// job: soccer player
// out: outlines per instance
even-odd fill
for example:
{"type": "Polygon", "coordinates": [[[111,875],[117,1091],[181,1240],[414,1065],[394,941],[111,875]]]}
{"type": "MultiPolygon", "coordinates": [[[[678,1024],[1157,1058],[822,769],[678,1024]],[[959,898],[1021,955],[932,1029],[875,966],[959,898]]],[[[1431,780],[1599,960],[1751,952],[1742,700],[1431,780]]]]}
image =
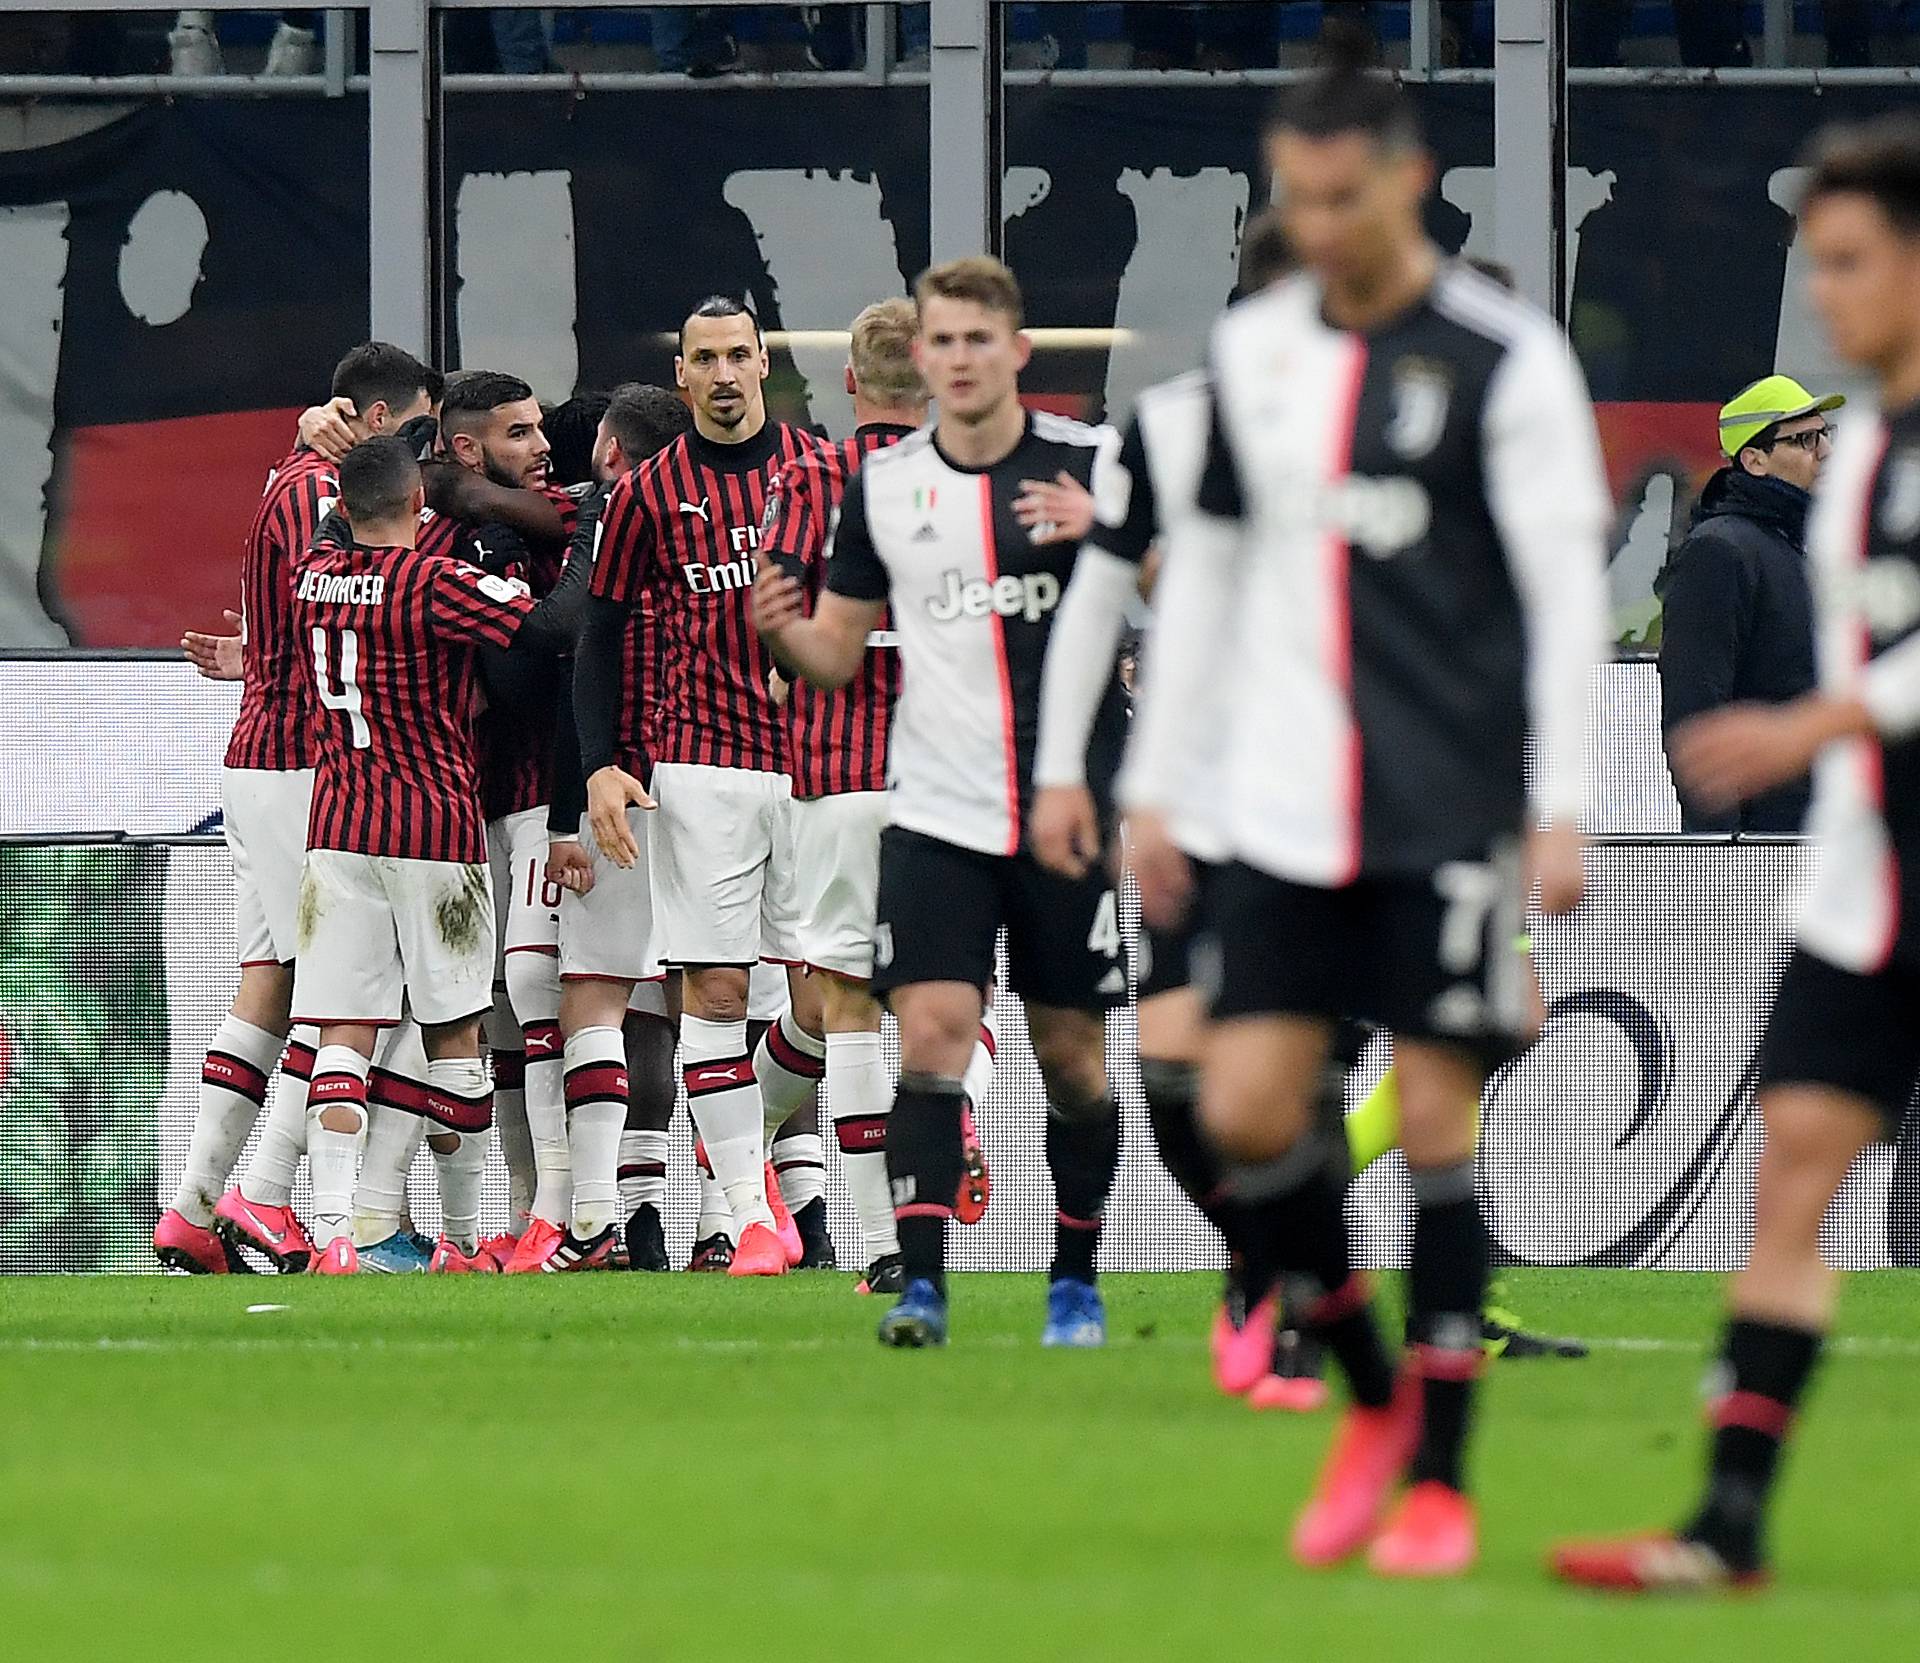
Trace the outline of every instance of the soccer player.
{"type": "MultiPolygon", "coordinates": [[[[557,659],[521,655],[520,673],[502,697],[491,697],[480,723],[482,794],[500,930],[501,962],[486,1028],[501,1104],[501,1140],[514,1182],[508,1238],[493,1238],[489,1249],[512,1269],[535,1219],[557,1210],[564,1219],[570,1181],[559,1020],[558,940],[560,888],[547,877],[547,820],[554,724],[565,666],[557,659]]],[[[590,548],[591,526],[582,531],[579,497],[549,480],[550,447],[532,387],[515,376],[482,370],[450,375],[440,416],[444,448],[454,463],[504,492],[546,499],[559,521],[559,536],[512,534],[500,527],[466,528],[442,515],[423,528],[422,547],[440,549],[439,536],[471,535],[482,569],[526,583],[536,599],[554,592],[567,562],[569,543],[585,537],[582,559],[590,548]]]]}
{"type": "Polygon", "coordinates": [[[1819,1228],[1857,1155],[1875,1139],[1896,1140],[1920,1071],[1920,639],[1920,121],[1906,114],[1828,131],[1816,142],[1800,211],[1800,233],[1812,262],[1810,290],[1838,356],[1874,376],[1878,404],[1848,414],[1821,479],[1807,539],[1815,567],[1820,686],[1784,706],[1742,705],[1696,718],[1674,736],[1682,781],[1702,800],[1722,808],[1815,771],[1809,831],[1824,847],[1762,1045],[1758,1098],[1766,1134],[1755,1185],[1754,1237],[1747,1265],[1728,1285],[1728,1318],[1711,1389],[1709,1476],[1698,1508],[1678,1531],[1559,1547],[1551,1565],[1567,1581],[1625,1592],[1746,1588],[1768,1580],[1765,1523],[1780,1457],[1832,1323],[1838,1278],[1820,1257],[1819,1228]]]}
{"type": "MultiPolygon", "coordinates": [[[[480,1016],[491,1004],[495,921],[473,733],[478,647],[506,648],[522,637],[551,646],[560,636],[518,583],[416,548],[424,499],[419,466],[405,442],[386,436],[357,445],[338,466],[340,504],[351,541],[334,541],[323,531],[300,568],[292,598],[299,639],[309,642],[317,702],[318,761],[300,892],[294,1012],[321,1030],[309,1095],[317,1116],[309,1136],[317,1272],[343,1275],[359,1268],[349,1222],[359,1142],[366,1129],[366,1080],[376,1039],[409,1012],[419,1025],[429,1061],[424,1115],[442,1128],[428,1140],[462,1174],[484,1145],[492,1114],[491,1084],[480,1051],[480,1016]]],[[[434,1254],[446,1270],[494,1269],[478,1249],[477,1214],[443,1193],[449,1227],[434,1254]]]]}
{"type": "MultiPolygon", "coordinates": [[[[758,322],[740,301],[716,296],[701,303],[682,324],[675,376],[692,403],[695,427],[615,484],[606,504],[586,623],[576,655],[575,701],[593,836],[615,864],[632,865],[640,851],[628,808],[653,809],[646,826],[660,952],[682,976],[681,1065],[696,1126],[740,1231],[729,1272],[736,1275],[782,1275],[798,1242],[782,1243],[768,1190],[763,1100],[747,1033],[748,968],[763,957],[796,965],[795,898],[783,725],[769,686],[770,661],[748,618],[753,562],[771,479],[815,441],[798,428],[768,419],[763,394],[769,365],[758,322]],[[652,723],[650,788],[616,762],[621,638],[629,615],[644,599],[659,633],[660,700],[652,723]]],[[[619,1029],[593,1026],[567,1040],[568,1078],[596,1083],[623,1055],[619,1029]]],[[[794,1025],[787,1034],[794,1058],[824,1071],[824,1042],[794,1025]]],[[[807,996],[796,974],[794,1002],[807,996]]]]}
{"type": "Polygon", "coordinates": [[[1191,879],[1172,826],[1184,811],[1179,756],[1224,717],[1224,799],[1217,822],[1229,856],[1208,887],[1214,958],[1201,1109],[1243,1219],[1248,1298],[1256,1304],[1286,1282],[1295,1315],[1341,1365],[1355,1398],[1291,1543],[1301,1563],[1327,1565],[1364,1550],[1383,1575],[1457,1575],[1477,1557],[1477,1527],[1463,1468],[1490,1250],[1472,1181],[1478,1105],[1488,1069],[1517,1046],[1533,1013],[1517,939],[1530,880],[1550,914],[1575,905],[1584,884],[1578,828],[1585,698],[1604,632],[1603,537],[1610,515],[1591,410],[1564,338],[1547,319],[1434,249],[1420,217],[1434,171],[1411,108],[1391,84],[1346,65],[1319,73],[1283,97],[1266,151],[1302,274],[1228,310],[1216,326],[1208,361],[1211,427],[1196,506],[1158,595],[1153,698],[1127,789],[1133,857],[1150,923],[1178,917],[1191,879]],[[1372,1021],[1394,1033],[1401,1129],[1415,1194],[1406,1371],[1398,1385],[1342,1220],[1347,1151],[1314,1112],[1331,1035],[1340,1019],[1372,1021]],[[1537,772],[1530,805],[1522,762],[1530,729],[1537,772]]]}
{"type": "MultiPolygon", "coordinates": [[[[561,885],[559,1025],[563,1036],[625,1034],[621,1056],[601,1047],[561,1100],[572,1105],[559,1155],[586,1184],[585,1196],[575,1189],[576,1218],[539,1208],[513,1269],[535,1269],[558,1260],[584,1262],[601,1251],[599,1214],[608,1201],[618,1204],[630,1268],[666,1270],[663,1218],[668,1131],[675,1101],[674,1040],[654,926],[653,900],[645,851],[627,868],[608,860],[583,819],[584,795],[570,689],[563,689],[572,767],[561,760],[549,828],[548,877],[561,885]],[[597,1186],[610,1178],[616,1193],[604,1196],[597,1186]]],[[[597,479],[595,526],[613,485],[692,427],[685,401],[667,389],[630,382],[615,389],[597,427],[591,458],[597,479]]],[[[645,771],[646,720],[657,693],[651,669],[654,644],[644,598],[623,621],[615,754],[618,767],[636,776],[645,771]]],[[[634,808],[628,823],[638,846],[645,833],[634,808]]]]}
{"type": "MultiPolygon", "coordinates": [[[[899,658],[882,621],[855,676],[844,688],[828,690],[797,681],[787,701],[796,862],[801,882],[799,944],[810,974],[821,984],[826,1041],[825,1080],[847,1185],[862,1230],[865,1291],[898,1295],[905,1286],[887,1179],[885,1129],[894,1089],[881,1051],[881,1007],[870,989],[880,838],[887,819],[887,738],[899,685],[899,658]]],[[[912,353],[918,323],[912,302],[895,298],[866,307],[852,323],[846,383],[855,407],[855,433],[843,443],[802,453],[780,477],[760,551],[801,581],[811,601],[825,584],[825,541],[848,481],[867,455],[897,442],[924,424],[927,394],[912,353]]],[[[984,1163],[975,1154],[973,1183],[985,1185],[984,1163]]]]}
{"type": "MultiPolygon", "coordinates": [[[[948,1324],[943,1235],[962,1178],[962,1075],[974,1045],[1001,927],[1007,928],[1012,990],[1022,997],[1049,1100],[1046,1147],[1058,1208],[1045,1344],[1100,1345],[1106,1326],[1094,1268],[1102,1215],[1118,1159],[1119,1121],[1104,1072],[1104,1011],[1126,999],[1127,980],[1115,888],[1097,872],[1072,881],[1042,869],[1027,847],[1027,815],[1042,656],[1078,543],[1021,523],[1014,506],[1028,480],[1052,480],[1062,469],[1085,486],[1112,458],[1118,435],[1020,406],[1017,380],[1030,352],[1016,279],[999,261],[977,256],[933,268],[919,278],[916,361],[939,410],[938,425],[869,455],[846,490],[828,550],[826,587],[809,617],[801,583],[769,561],[756,583],[756,621],[781,658],[818,687],[842,687],[862,669],[869,636],[889,607],[904,677],[890,744],[891,809],[881,848],[872,988],[889,1002],[900,1025],[903,1067],[888,1129],[887,1160],[907,1287],[878,1329],[883,1343],[913,1347],[945,1343],[948,1324]]],[[[1118,762],[1125,712],[1115,675],[1095,725],[1093,783],[1101,797],[1118,762]]]]}
{"type": "MultiPolygon", "coordinates": [[[[1096,527],[1083,547],[1057,619],[1043,677],[1031,841],[1042,863],[1070,877],[1085,873],[1102,844],[1097,808],[1085,784],[1086,749],[1134,597],[1151,591],[1153,572],[1193,516],[1211,409],[1204,372],[1192,372],[1144,390],[1137,401],[1096,527]]],[[[1220,1164],[1198,1123],[1198,1077],[1205,1012],[1190,970],[1197,906],[1176,928],[1143,930],[1138,995],[1139,1049],[1149,1120],[1163,1164],[1192,1203],[1219,1231],[1231,1254],[1226,1295],[1215,1329],[1215,1374],[1221,1388],[1257,1406],[1309,1411],[1326,1398],[1312,1342],[1292,1333],[1265,1345],[1271,1312],[1262,1312],[1261,1345],[1234,1344],[1247,1322],[1238,1211],[1222,1187],[1220,1164]]],[[[1225,842],[1208,815],[1219,794],[1217,746],[1180,752],[1179,845],[1203,875],[1225,855],[1225,842]]],[[[1241,290],[1256,295],[1294,268],[1276,211],[1268,210],[1248,225],[1241,253],[1241,290]]],[[[1136,722],[1143,722],[1147,688],[1136,689],[1136,722]]],[[[1336,1092],[1345,1072],[1334,1066],[1327,1073],[1336,1092]]],[[[1221,723],[1203,723],[1195,731],[1218,732],[1221,723]]]]}
{"type": "MultiPolygon", "coordinates": [[[[334,465],[317,452],[300,446],[274,469],[246,539],[241,578],[241,701],[223,767],[223,825],[234,868],[240,982],[230,1011],[208,1052],[182,1185],[155,1228],[154,1249],[162,1263],[197,1272],[225,1273],[232,1248],[215,1237],[216,1212],[229,1239],[253,1247],[287,1271],[304,1269],[312,1249],[290,1205],[292,1180],[305,1144],[305,1089],[313,1058],[313,1035],[287,1045],[300,875],[316,752],[307,646],[290,625],[290,575],[338,493],[334,465]],[[265,1100],[266,1086],[285,1047],[285,1064],[251,1176],[230,1193],[221,1194],[265,1100]]],[[[440,375],[397,347],[372,341],[345,355],[334,371],[332,392],[366,414],[351,419],[355,439],[390,431],[430,408],[441,392],[440,375]]]]}

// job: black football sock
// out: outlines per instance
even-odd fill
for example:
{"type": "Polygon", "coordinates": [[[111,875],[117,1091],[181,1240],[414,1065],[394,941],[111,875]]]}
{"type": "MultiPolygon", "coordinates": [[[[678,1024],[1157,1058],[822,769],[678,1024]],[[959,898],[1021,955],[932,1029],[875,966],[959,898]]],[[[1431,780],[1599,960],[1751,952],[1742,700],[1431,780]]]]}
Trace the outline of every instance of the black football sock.
{"type": "Polygon", "coordinates": [[[1393,1395],[1394,1372],[1374,1323],[1367,1283],[1352,1268],[1343,1207],[1345,1190],[1325,1139],[1310,1135],[1273,1161],[1229,1168],[1226,1185],[1242,1210],[1245,1225],[1244,1284],[1249,1305],[1257,1304],[1284,1282],[1288,1285],[1289,1306],[1302,1328],[1319,1335],[1347,1375],[1355,1402],[1371,1408],[1385,1407],[1393,1395]]]}
{"type": "Polygon", "coordinates": [[[1715,1549],[1736,1572],[1757,1571],[1763,1560],[1762,1526],[1781,1451],[1825,1339],[1821,1332],[1737,1317],[1728,1323],[1720,1368],[1725,1387],[1711,1404],[1712,1439],[1708,1491],[1700,1511],[1681,1534],[1715,1549]]]}
{"type": "Polygon", "coordinates": [[[1470,1159],[1445,1167],[1416,1169],[1411,1173],[1416,1206],[1410,1267],[1408,1332],[1413,1368],[1422,1381],[1423,1434],[1409,1473],[1414,1481],[1438,1481],[1458,1490],[1463,1487],[1463,1455],[1470,1422],[1474,1385],[1484,1360],[1481,1312],[1489,1274],[1489,1241],[1474,1193],[1474,1166],[1470,1159]]]}
{"type": "Polygon", "coordinates": [[[944,1238],[947,1221],[952,1218],[964,1167],[961,1120],[962,1086],[960,1080],[909,1071],[901,1075],[887,1129],[887,1164],[897,1232],[907,1280],[926,1279],[944,1294],[944,1238]]]}
{"type": "Polygon", "coordinates": [[[1068,1106],[1050,1102],[1045,1135],[1045,1153],[1056,1197],[1056,1249],[1050,1272],[1051,1279],[1069,1278],[1090,1283],[1095,1280],[1095,1263],[1105,1207],[1118,1164],[1120,1141],[1119,1113],[1110,1096],[1068,1106]]]}
{"type": "Polygon", "coordinates": [[[1224,1186],[1222,1164],[1202,1133],[1198,1118],[1196,1065],[1144,1058],[1141,1067],[1150,1124],[1162,1164],[1186,1197],[1221,1234],[1231,1253],[1239,1253],[1243,1231],[1238,1210],[1224,1186]]]}

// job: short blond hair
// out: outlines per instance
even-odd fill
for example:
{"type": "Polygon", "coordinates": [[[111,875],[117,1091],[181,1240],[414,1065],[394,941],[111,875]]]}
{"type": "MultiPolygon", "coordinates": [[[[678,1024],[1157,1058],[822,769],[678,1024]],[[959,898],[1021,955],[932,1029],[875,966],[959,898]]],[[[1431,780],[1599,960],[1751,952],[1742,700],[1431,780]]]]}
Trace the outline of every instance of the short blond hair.
{"type": "Polygon", "coordinates": [[[867,306],[852,322],[849,358],[854,381],[864,396],[877,406],[903,408],[926,404],[929,395],[913,359],[912,344],[918,328],[917,307],[906,298],[891,298],[867,306]]]}
{"type": "Polygon", "coordinates": [[[940,298],[969,301],[1008,316],[1015,331],[1023,322],[1023,301],[1017,278],[1003,262],[986,255],[972,255],[933,266],[921,274],[915,285],[915,297],[923,308],[928,298],[940,298]]]}

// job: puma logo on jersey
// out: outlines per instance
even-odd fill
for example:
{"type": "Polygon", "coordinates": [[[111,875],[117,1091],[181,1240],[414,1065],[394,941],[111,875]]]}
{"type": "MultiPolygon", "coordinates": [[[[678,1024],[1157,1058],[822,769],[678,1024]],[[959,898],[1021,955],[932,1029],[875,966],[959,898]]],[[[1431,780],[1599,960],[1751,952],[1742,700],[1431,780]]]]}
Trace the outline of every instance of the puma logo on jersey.
{"type": "Polygon", "coordinates": [[[679,504],[679,511],[685,514],[696,516],[706,523],[711,523],[709,512],[709,499],[703,497],[697,505],[682,500],[679,504]]]}
{"type": "Polygon", "coordinates": [[[696,1085],[734,1083],[740,1083],[742,1069],[738,1066],[724,1068],[707,1068],[696,1071],[692,1076],[690,1083],[696,1085]]]}
{"type": "Polygon", "coordinates": [[[981,578],[964,580],[958,570],[950,569],[945,575],[945,592],[927,605],[928,612],[937,622],[950,622],[962,617],[980,617],[992,613],[1005,617],[1019,617],[1030,623],[1039,621],[1058,604],[1061,594],[1060,580],[1049,571],[1021,575],[1005,574],[990,582],[981,578]]]}

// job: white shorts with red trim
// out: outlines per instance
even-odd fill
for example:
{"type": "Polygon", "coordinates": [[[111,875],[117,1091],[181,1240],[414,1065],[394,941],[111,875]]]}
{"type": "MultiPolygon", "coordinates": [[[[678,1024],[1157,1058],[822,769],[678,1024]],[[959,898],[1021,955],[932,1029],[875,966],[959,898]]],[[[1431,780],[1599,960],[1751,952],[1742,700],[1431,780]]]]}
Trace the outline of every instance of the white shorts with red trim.
{"type": "Polygon", "coordinates": [[[658,807],[647,817],[654,900],[663,959],[671,965],[751,965],[764,957],[782,963],[798,963],[796,875],[790,816],[791,782],[784,773],[657,762],[650,787],[658,807]]]}
{"type": "Polygon", "coordinates": [[[544,877],[548,850],[547,809],[540,807],[501,817],[488,824],[487,835],[500,940],[496,976],[503,976],[506,955],[518,952],[535,952],[557,957],[559,949],[561,888],[544,877]]]}
{"type": "Polygon", "coordinates": [[[888,821],[889,797],[885,791],[864,791],[793,801],[792,816],[801,905],[799,936],[802,957],[807,965],[851,978],[870,979],[873,969],[873,938],[879,876],[879,838],[888,821]]]}
{"type": "Polygon", "coordinates": [[[665,976],[660,956],[649,854],[648,811],[628,808],[627,825],[640,850],[633,866],[622,868],[600,850],[589,823],[582,817],[579,842],[592,863],[594,883],[586,896],[562,893],[559,912],[560,973],[563,981],[599,979],[653,983],[665,976]]]}
{"type": "Polygon", "coordinates": [[[279,771],[222,768],[223,830],[231,858],[235,893],[235,940],[241,965],[293,962],[296,956],[298,903],[314,775],[311,769],[279,771]]]}
{"type": "Polygon", "coordinates": [[[457,1021],[491,1009],[495,958],[495,919],[491,876],[487,865],[374,856],[335,850],[312,850],[305,858],[299,904],[300,925],[293,1005],[296,1022],[393,1024],[405,1013],[427,1026],[457,1021]]]}

